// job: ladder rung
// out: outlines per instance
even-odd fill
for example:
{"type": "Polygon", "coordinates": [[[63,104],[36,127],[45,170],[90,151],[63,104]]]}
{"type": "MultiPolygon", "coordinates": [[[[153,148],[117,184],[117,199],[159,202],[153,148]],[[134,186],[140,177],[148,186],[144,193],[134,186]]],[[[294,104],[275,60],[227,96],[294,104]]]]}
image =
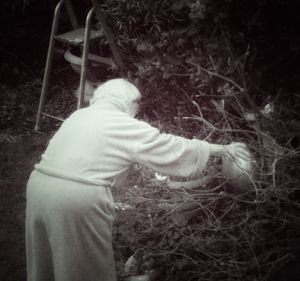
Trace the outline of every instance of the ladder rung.
{"type": "Polygon", "coordinates": [[[88,57],[89,60],[96,63],[101,64],[101,63],[109,65],[113,68],[117,68],[117,67],[114,61],[111,57],[102,57],[97,55],[91,54],[89,54],[88,57]]]}
{"type": "MultiPolygon", "coordinates": [[[[112,57],[103,57],[93,54],[89,53],[91,54],[88,54],[88,58],[92,63],[94,65],[105,64],[111,66],[111,67],[116,69],[117,67],[112,57]]],[[[76,65],[80,67],[82,64],[82,58],[74,55],[71,52],[69,48],[64,54],[64,58],[73,65],[76,65]]]]}
{"type": "MultiPolygon", "coordinates": [[[[85,28],[80,28],[58,35],[56,35],[55,38],[56,39],[65,43],[66,43],[77,46],[78,45],[82,44],[84,42],[84,38],[85,28]]],[[[90,40],[96,39],[99,38],[104,35],[104,34],[103,30],[91,30],[90,36],[90,40]]]]}

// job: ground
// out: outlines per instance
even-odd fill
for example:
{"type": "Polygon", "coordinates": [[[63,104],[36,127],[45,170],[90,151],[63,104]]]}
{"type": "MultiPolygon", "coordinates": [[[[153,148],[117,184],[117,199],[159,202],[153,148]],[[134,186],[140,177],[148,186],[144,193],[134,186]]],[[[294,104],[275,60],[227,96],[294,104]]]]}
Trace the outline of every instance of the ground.
{"type": "Polygon", "coordinates": [[[0,266],[1,270],[0,275],[3,280],[25,280],[25,238],[24,234],[25,216],[25,191],[26,183],[33,166],[38,160],[47,140],[47,136],[40,134],[36,134],[29,136],[25,135],[19,135],[9,142],[2,141],[1,146],[1,181],[0,198],[1,202],[0,207],[1,218],[0,223],[1,264],[0,266]]]}

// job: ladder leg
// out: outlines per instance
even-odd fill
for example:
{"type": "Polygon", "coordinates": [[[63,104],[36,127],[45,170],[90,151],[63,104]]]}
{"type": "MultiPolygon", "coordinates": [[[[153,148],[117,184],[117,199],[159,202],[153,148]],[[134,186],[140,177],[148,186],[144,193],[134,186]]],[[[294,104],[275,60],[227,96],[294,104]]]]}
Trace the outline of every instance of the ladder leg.
{"type": "Polygon", "coordinates": [[[86,19],[85,33],[84,38],[82,61],[80,77],[80,81],[79,92],[78,100],[77,109],[80,109],[82,107],[84,99],[85,85],[86,76],[87,72],[87,65],[89,49],[90,38],[91,24],[92,17],[94,13],[94,8],[92,8],[89,12],[86,19]]]}
{"type": "Polygon", "coordinates": [[[51,67],[55,42],[55,38],[54,37],[57,31],[60,13],[61,8],[64,1],[65,0],[61,0],[57,5],[55,9],[54,15],[51,32],[49,45],[48,50],[46,63],[45,68],[41,93],[36,120],[35,126],[34,130],[38,131],[40,128],[40,122],[45,99],[46,96],[49,77],[51,67]]]}

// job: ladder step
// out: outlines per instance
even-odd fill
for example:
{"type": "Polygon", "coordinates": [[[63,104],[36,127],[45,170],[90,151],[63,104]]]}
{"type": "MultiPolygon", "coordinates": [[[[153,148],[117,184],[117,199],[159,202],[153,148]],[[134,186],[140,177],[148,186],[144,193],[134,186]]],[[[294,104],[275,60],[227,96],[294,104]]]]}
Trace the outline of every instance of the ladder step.
{"type": "MultiPolygon", "coordinates": [[[[56,35],[55,38],[56,39],[62,42],[77,46],[83,44],[84,40],[84,38],[85,28],[80,28],[58,35],[56,35]]],[[[96,39],[101,37],[105,35],[104,34],[103,30],[91,30],[90,36],[90,40],[96,39]]]]}
{"type": "Polygon", "coordinates": [[[112,57],[102,57],[97,55],[91,54],[89,54],[87,58],[93,62],[100,64],[105,64],[110,66],[115,69],[117,69],[117,66],[114,61],[112,57]]]}
{"type": "MultiPolygon", "coordinates": [[[[97,65],[101,64],[105,64],[110,66],[114,69],[117,69],[117,66],[114,61],[112,57],[104,57],[89,53],[88,55],[88,59],[92,62],[93,65],[94,63],[97,65]]],[[[73,65],[76,65],[80,67],[82,63],[82,58],[73,54],[72,54],[70,49],[68,49],[64,54],[64,58],[73,65]]]]}

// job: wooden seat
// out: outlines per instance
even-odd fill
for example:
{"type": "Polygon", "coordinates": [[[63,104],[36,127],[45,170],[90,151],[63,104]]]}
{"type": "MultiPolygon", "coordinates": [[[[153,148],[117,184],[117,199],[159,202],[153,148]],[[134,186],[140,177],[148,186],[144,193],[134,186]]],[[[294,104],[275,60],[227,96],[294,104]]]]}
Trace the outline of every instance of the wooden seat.
{"type": "MultiPolygon", "coordinates": [[[[55,39],[64,43],[76,46],[82,45],[84,42],[85,28],[79,28],[74,30],[58,35],[54,36],[55,39]]],[[[98,39],[104,36],[104,34],[103,30],[91,30],[89,40],[93,40],[98,39]]]]}

